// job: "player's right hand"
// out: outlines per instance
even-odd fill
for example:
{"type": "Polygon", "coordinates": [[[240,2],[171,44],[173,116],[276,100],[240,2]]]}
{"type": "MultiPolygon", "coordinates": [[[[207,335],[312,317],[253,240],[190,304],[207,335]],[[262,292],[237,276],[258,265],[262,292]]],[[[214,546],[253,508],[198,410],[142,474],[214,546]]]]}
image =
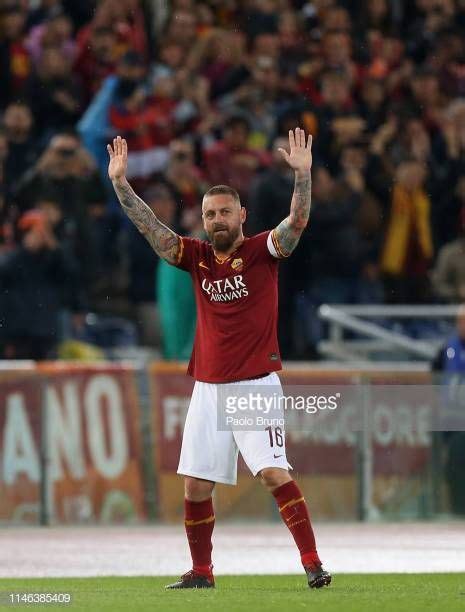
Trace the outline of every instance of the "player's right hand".
{"type": "Polygon", "coordinates": [[[107,147],[110,159],[108,173],[110,180],[118,180],[125,178],[127,167],[127,141],[119,136],[113,139],[113,147],[109,144],[107,147]]]}

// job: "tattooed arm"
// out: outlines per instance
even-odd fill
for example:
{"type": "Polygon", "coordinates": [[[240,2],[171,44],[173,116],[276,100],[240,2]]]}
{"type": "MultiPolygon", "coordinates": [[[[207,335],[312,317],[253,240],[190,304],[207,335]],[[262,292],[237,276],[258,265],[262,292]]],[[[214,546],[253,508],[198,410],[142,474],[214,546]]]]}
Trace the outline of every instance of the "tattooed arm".
{"type": "Polygon", "coordinates": [[[180,247],[180,239],[178,235],[162,223],[158,219],[151,209],[136,194],[126,179],[127,157],[127,142],[119,136],[113,140],[113,148],[109,144],[107,148],[110,158],[108,173],[116,193],[123,209],[127,215],[146,239],[158,255],[169,263],[174,264],[178,262],[180,247]]]}
{"type": "Polygon", "coordinates": [[[294,191],[291,203],[290,214],[272,232],[273,243],[278,254],[283,257],[289,256],[297,245],[308,222],[311,204],[311,192],[312,138],[309,134],[307,144],[304,130],[296,128],[295,133],[291,130],[289,134],[290,154],[283,149],[279,149],[287,162],[295,172],[295,180],[294,191]]]}

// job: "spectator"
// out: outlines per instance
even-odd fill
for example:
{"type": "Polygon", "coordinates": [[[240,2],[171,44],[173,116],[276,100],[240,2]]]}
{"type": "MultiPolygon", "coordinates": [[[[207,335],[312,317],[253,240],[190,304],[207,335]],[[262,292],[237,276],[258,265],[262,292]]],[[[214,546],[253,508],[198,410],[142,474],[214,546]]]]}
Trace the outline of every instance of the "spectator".
{"type": "Polygon", "coordinates": [[[175,196],[176,201],[180,204],[182,210],[193,209],[201,217],[201,204],[203,196],[207,189],[207,184],[200,169],[195,163],[193,146],[188,140],[174,140],[170,143],[169,160],[167,168],[164,176],[175,196]]]}
{"type": "Polygon", "coordinates": [[[78,298],[76,264],[72,257],[60,247],[47,220],[40,211],[30,211],[22,216],[19,222],[19,229],[22,235],[19,246],[11,252],[4,254],[0,262],[0,283],[2,288],[0,296],[0,307],[2,359],[34,359],[39,360],[53,357],[59,338],[59,313],[65,307],[76,308],[80,306],[78,298]]]}
{"type": "Polygon", "coordinates": [[[57,48],[63,58],[72,63],[76,54],[76,43],[73,37],[73,25],[71,20],[58,3],[53,6],[49,8],[48,14],[44,21],[31,29],[25,42],[25,45],[29,52],[32,60],[35,66],[39,65],[44,51],[49,48],[57,48]]]}
{"type": "Polygon", "coordinates": [[[288,70],[295,70],[297,65],[304,54],[304,46],[305,38],[300,21],[296,13],[289,9],[281,12],[278,18],[278,33],[279,39],[281,60],[288,70]]]}
{"type": "MultiPolygon", "coordinates": [[[[411,115],[408,111],[404,117],[397,118],[391,113],[389,113],[385,124],[378,129],[371,141],[371,155],[367,175],[371,187],[378,195],[382,201],[390,200],[392,184],[396,177],[397,168],[404,161],[410,158],[419,162],[424,168],[424,189],[434,197],[432,205],[440,197],[445,186],[450,184],[452,177],[446,175],[441,164],[445,161],[449,171],[453,169],[442,144],[439,151],[435,150],[434,141],[420,117],[411,115]]],[[[430,216],[434,217],[434,207],[430,216]]]]}
{"type": "Polygon", "coordinates": [[[83,26],[79,31],[77,35],[77,42],[80,49],[83,49],[94,41],[93,35],[97,29],[104,28],[108,28],[112,30],[116,37],[118,56],[130,50],[134,51],[145,57],[147,53],[147,39],[142,8],[139,0],[100,0],[95,8],[91,22],[83,26]]]}
{"type": "Polygon", "coordinates": [[[333,5],[327,7],[321,14],[321,27],[324,32],[338,32],[350,34],[352,27],[352,21],[349,12],[346,8],[335,3],[331,4],[333,5]]]}
{"type": "Polygon", "coordinates": [[[113,134],[113,129],[110,123],[110,108],[121,104],[125,95],[143,85],[146,69],[144,64],[138,54],[131,51],[124,54],[118,61],[115,73],[105,79],[79,123],[78,128],[85,146],[96,160],[102,176],[106,181],[108,163],[105,145],[108,140],[113,134]]]}
{"type": "Polygon", "coordinates": [[[455,3],[451,0],[444,0],[440,2],[421,2],[417,1],[417,5],[420,9],[421,13],[408,29],[407,37],[409,53],[416,61],[421,63],[425,59],[429,47],[437,40],[440,33],[451,26],[455,12],[455,3]]]}
{"type": "Polygon", "coordinates": [[[352,58],[352,42],[349,34],[347,31],[336,29],[329,29],[323,35],[321,51],[325,71],[337,71],[345,77],[346,81],[352,85],[356,83],[358,76],[358,67],[352,58]]]}
{"type": "Polygon", "coordinates": [[[365,177],[367,172],[367,154],[363,145],[348,145],[343,149],[340,159],[340,173],[339,178],[349,191],[361,198],[356,221],[362,265],[360,272],[358,295],[357,300],[361,303],[380,303],[384,301],[383,287],[380,276],[379,257],[382,239],[383,225],[383,210],[382,205],[367,185],[365,177]]]}
{"type": "Polygon", "coordinates": [[[73,227],[73,253],[82,264],[82,271],[88,291],[101,270],[98,246],[96,242],[95,228],[90,219],[105,210],[105,193],[93,160],[83,148],[77,135],[73,132],[63,132],[53,137],[45,151],[33,167],[22,178],[15,193],[15,200],[22,211],[34,207],[39,193],[60,203],[61,212],[67,218],[69,225],[73,227]]]}
{"type": "Polygon", "coordinates": [[[465,77],[464,73],[465,61],[465,47],[462,33],[460,29],[446,30],[439,34],[436,44],[431,46],[426,62],[432,65],[438,72],[443,91],[450,97],[463,97],[465,94],[465,77]]]}
{"type": "Polygon", "coordinates": [[[319,150],[321,157],[328,162],[334,171],[337,165],[337,160],[343,146],[360,138],[365,128],[365,121],[359,116],[351,95],[350,83],[347,76],[335,71],[329,71],[323,74],[321,85],[321,102],[316,109],[318,121],[318,132],[321,143],[319,150]]]}
{"type": "Polygon", "coordinates": [[[117,42],[117,36],[113,28],[109,26],[99,26],[91,29],[85,43],[82,43],[77,53],[74,70],[80,79],[83,86],[83,96],[86,103],[90,102],[92,98],[100,88],[105,78],[109,76],[115,72],[118,53],[117,42]]]}
{"type": "Polygon", "coordinates": [[[21,95],[31,71],[31,62],[29,54],[25,46],[24,32],[27,15],[19,0],[4,0],[0,7],[0,109],[4,108],[13,98],[21,95]]]}
{"type": "Polygon", "coordinates": [[[333,177],[325,168],[320,166],[315,169],[312,210],[313,221],[310,230],[311,252],[311,265],[314,286],[318,284],[320,289],[326,286],[324,301],[344,303],[359,301],[349,297],[355,292],[355,285],[354,280],[358,277],[361,268],[360,253],[361,242],[356,223],[360,202],[359,190],[355,191],[333,177]]]}
{"type": "Polygon", "coordinates": [[[82,111],[82,101],[81,90],[71,70],[72,66],[70,59],[64,55],[60,48],[54,46],[44,49],[37,67],[36,74],[32,77],[29,87],[29,97],[37,126],[43,139],[63,129],[73,128],[79,118],[82,111]]]}
{"type": "Polygon", "coordinates": [[[184,272],[171,266],[162,260],[157,270],[156,287],[162,337],[162,353],[163,359],[173,361],[187,361],[191,355],[195,332],[196,318],[196,310],[194,293],[191,278],[184,272]]]}
{"type": "Polygon", "coordinates": [[[250,76],[250,72],[247,66],[246,53],[246,41],[244,35],[239,32],[228,31],[223,29],[211,28],[203,37],[199,38],[189,54],[187,64],[189,70],[198,72],[208,81],[212,99],[235,90],[242,82],[250,76]]]}
{"type": "MultiPolygon", "coordinates": [[[[432,365],[433,371],[442,373],[441,379],[444,401],[440,408],[442,414],[447,417],[447,411],[463,411],[463,400],[459,397],[460,393],[459,389],[463,386],[463,380],[465,373],[465,307],[463,304],[459,309],[456,321],[456,330],[439,351],[432,365]]],[[[445,479],[448,485],[450,506],[452,513],[461,516],[465,515],[465,488],[463,476],[463,466],[465,459],[465,433],[461,431],[447,431],[435,435],[444,441],[447,451],[444,469],[445,479]]]]}
{"type": "MultiPolygon", "coordinates": [[[[432,274],[432,283],[435,294],[442,300],[453,303],[465,302],[465,202],[461,214],[461,232],[459,237],[455,240],[443,246],[438,255],[436,264],[432,274]]],[[[465,177],[461,177],[460,186],[462,193],[462,199],[465,195],[465,177]]]]}
{"type": "Polygon", "coordinates": [[[448,244],[456,240],[462,232],[462,219],[461,221],[462,210],[465,205],[465,182],[463,173],[457,176],[450,164],[445,178],[449,178],[449,182],[444,181],[442,189],[436,186],[437,190],[430,189],[434,196],[432,211],[432,218],[435,252],[439,253],[442,248],[448,244]]]}
{"type": "Polygon", "coordinates": [[[103,190],[92,159],[82,146],[77,134],[72,131],[65,131],[54,136],[46,149],[35,165],[22,178],[15,195],[22,209],[31,208],[36,198],[38,193],[44,193],[55,192],[64,212],[73,216],[86,216],[94,207],[103,205],[105,198],[103,190]]]}
{"type": "Polygon", "coordinates": [[[279,110],[292,104],[292,96],[297,92],[293,79],[282,79],[276,59],[268,55],[257,55],[249,61],[249,75],[242,85],[229,94],[220,98],[217,103],[222,112],[243,117],[248,121],[250,129],[249,144],[254,148],[264,150],[268,144],[269,135],[275,132],[276,116],[279,110]]]}
{"type": "Polygon", "coordinates": [[[111,74],[114,74],[118,58],[128,51],[135,51],[144,58],[147,54],[147,43],[143,15],[138,0],[102,0],[96,8],[92,21],[81,28],[77,36],[78,49],[75,70],[81,78],[84,88],[86,102],[90,101],[100,88],[104,79],[111,74]]]}
{"type": "Polygon", "coordinates": [[[168,159],[168,146],[176,131],[176,123],[175,112],[177,105],[176,99],[177,95],[174,78],[166,77],[157,81],[154,92],[147,91],[142,84],[132,83],[125,92],[121,94],[121,101],[110,108],[110,122],[114,130],[127,139],[129,151],[127,178],[145,179],[155,172],[165,170],[168,159]]]}
{"type": "Polygon", "coordinates": [[[392,10],[391,4],[386,0],[369,0],[366,4],[365,10],[360,14],[357,26],[357,31],[359,35],[364,37],[373,33],[373,31],[380,32],[383,34],[389,34],[393,27],[392,10]]]}
{"type": "Polygon", "coordinates": [[[177,44],[181,45],[186,52],[192,49],[196,36],[197,17],[193,11],[189,9],[185,10],[180,8],[181,9],[176,9],[171,13],[166,30],[166,39],[172,41],[177,44]]]}
{"type": "Polygon", "coordinates": [[[428,271],[433,255],[432,233],[430,219],[431,203],[424,186],[426,175],[425,165],[415,159],[410,158],[399,164],[396,174],[396,182],[392,195],[391,207],[381,259],[381,266],[385,275],[386,293],[387,301],[395,303],[415,303],[428,301],[430,294],[428,271]]]}
{"type": "Polygon", "coordinates": [[[357,75],[359,80],[365,78],[385,79],[388,91],[398,93],[401,87],[408,85],[408,79],[412,72],[412,64],[409,60],[405,58],[405,44],[397,35],[391,34],[383,36],[378,31],[369,33],[368,48],[368,62],[366,66],[358,66],[358,71],[357,75]]]}
{"type": "Polygon", "coordinates": [[[13,189],[23,175],[36,161],[39,154],[39,149],[34,131],[34,119],[29,105],[25,102],[17,101],[9,104],[5,110],[3,117],[3,122],[5,129],[5,134],[8,141],[8,155],[6,159],[5,170],[5,177],[8,182],[8,186],[9,190],[13,189]]]}
{"type": "Polygon", "coordinates": [[[384,82],[376,78],[366,78],[363,83],[360,93],[359,107],[360,109],[360,115],[365,122],[367,131],[371,134],[385,121],[387,109],[386,106],[386,92],[384,82]]]}
{"type": "Polygon", "coordinates": [[[300,316],[303,320],[300,325],[305,329],[312,356],[316,356],[316,346],[323,336],[323,329],[316,310],[322,303],[339,304],[353,304],[378,301],[377,291],[371,291],[372,274],[367,273],[366,278],[362,275],[371,261],[363,240],[359,223],[359,217],[361,204],[360,185],[354,185],[353,179],[339,180],[333,177],[325,167],[315,167],[313,174],[313,188],[312,221],[309,230],[308,250],[310,254],[310,268],[305,299],[302,305],[306,310],[300,316]]]}
{"type": "MultiPolygon", "coordinates": [[[[131,170],[139,189],[166,188],[177,203],[174,214],[179,231],[196,232],[200,217],[198,206],[208,184],[225,182],[237,187],[244,202],[250,205],[249,232],[271,227],[288,197],[289,181],[269,147],[277,139],[299,124],[314,135],[314,204],[308,237],[302,243],[302,260],[282,264],[280,336],[285,355],[310,355],[299,332],[320,299],[379,301],[382,297],[380,278],[384,274],[387,301],[432,299],[428,284],[430,266],[435,287],[444,263],[458,260],[454,242],[461,239],[459,215],[464,204],[465,136],[465,23],[462,3],[449,0],[407,2],[330,0],[314,2],[263,0],[227,3],[180,0],[165,4],[151,19],[143,18],[150,4],[141,0],[3,0],[0,4],[0,216],[2,252],[14,250],[16,216],[37,207],[52,219],[57,237],[82,263],[82,273],[95,313],[137,313],[135,291],[127,289],[138,281],[127,277],[131,237],[108,184],[106,142],[117,130],[130,140],[131,170]],[[338,244],[348,240],[347,258],[342,258],[338,244]],[[420,184],[413,190],[405,185],[421,174],[420,184]],[[70,130],[78,128],[82,144],[70,130]],[[329,240],[323,241],[319,233],[328,231],[329,240]]],[[[449,301],[450,290],[461,293],[453,281],[440,281],[437,298],[449,301]]]]}
{"type": "Polygon", "coordinates": [[[170,77],[176,76],[177,72],[182,68],[185,59],[183,46],[180,44],[173,41],[167,40],[165,44],[161,45],[159,52],[159,59],[153,63],[150,73],[150,80],[154,86],[159,78],[170,77]]]}
{"type": "Polygon", "coordinates": [[[447,149],[446,153],[448,162],[458,161],[460,164],[460,170],[463,170],[465,159],[465,100],[461,99],[456,99],[448,105],[443,114],[442,119],[442,124],[443,136],[446,142],[447,149]]]}
{"type": "MultiPolygon", "coordinates": [[[[133,304],[136,314],[135,318],[139,328],[141,340],[144,345],[155,347],[159,345],[159,336],[157,314],[155,299],[155,277],[158,264],[158,258],[148,243],[140,240],[140,235],[137,229],[131,225],[128,231],[129,278],[130,282],[128,290],[130,302],[133,304]]],[[[147,189],[144,200],[162,222],[172,227],[176,214],[176,203],[171,192],[166,186],[159,185],[147,189]]]]}
{"type": "Polygon", "coordinates": [[[242,199],[246,200],[254,175],[261,169],[269,164],[269,155],[251,149],[248,145],[248,138],[250,134],[250,126],[247,120],[239,116],[232,116],[224,123],[223,139],[217,142],[205,151],[205,166],[207,179],[213,184],[228,184],[235,188],[242,199]]]}
{"type": "Polygon", "coordinates": [[[426,127],[431,131],[436,128],[440,127],[442,119],[442,112],[448,98],[442,93],[439,81],[438,76],[434,70],[427,66],[421,66],[413,73],[410,85],[412,111],[416,110],[420,112],[423,121],[426,127]]]}
{"type": "Polygon", "coordinates": [[[72,218],[64,215],[62,208],[59,202],[53,199],[53,197],[47,197],[43,194],[39,194],[35,202],[33,210],[39,211],[50,228],[60,245],[66,250],[70,252],[75,248],[75,230],[74,223],[72,218]]]}

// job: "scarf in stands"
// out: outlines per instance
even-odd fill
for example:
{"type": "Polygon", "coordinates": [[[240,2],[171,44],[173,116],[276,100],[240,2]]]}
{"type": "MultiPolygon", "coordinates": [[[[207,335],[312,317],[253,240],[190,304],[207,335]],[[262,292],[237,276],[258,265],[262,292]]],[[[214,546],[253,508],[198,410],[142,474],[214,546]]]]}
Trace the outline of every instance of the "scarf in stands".
{"type": "Polygon", "coordinates": [[[384,272],[394,275],[402,274],[405,263],[412,229],[416,228],[418,245],[425,259],[431,259],[433,252],[430,219],[430,201],[424,190],[420,188],[410,192],[400,185],[396,185],[393,191],[392,208],[383,251],[381,266],[384,272]]]}

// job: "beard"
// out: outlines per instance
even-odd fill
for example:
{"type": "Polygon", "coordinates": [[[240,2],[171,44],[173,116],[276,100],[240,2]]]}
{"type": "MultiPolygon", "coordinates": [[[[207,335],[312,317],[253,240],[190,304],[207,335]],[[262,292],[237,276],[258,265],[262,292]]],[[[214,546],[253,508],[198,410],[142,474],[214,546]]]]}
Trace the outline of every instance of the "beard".
{"type": "Polygon", "coordinates": [[[208,236],[212,245],[216,251],[221,252],[225,252],[229,250],[239,236],[240,227],[230,229],[225,226],[221,226],[216,228],[208,233],[208,236]],[[222,230],[224,231],[217,231],[222,230]]]}

